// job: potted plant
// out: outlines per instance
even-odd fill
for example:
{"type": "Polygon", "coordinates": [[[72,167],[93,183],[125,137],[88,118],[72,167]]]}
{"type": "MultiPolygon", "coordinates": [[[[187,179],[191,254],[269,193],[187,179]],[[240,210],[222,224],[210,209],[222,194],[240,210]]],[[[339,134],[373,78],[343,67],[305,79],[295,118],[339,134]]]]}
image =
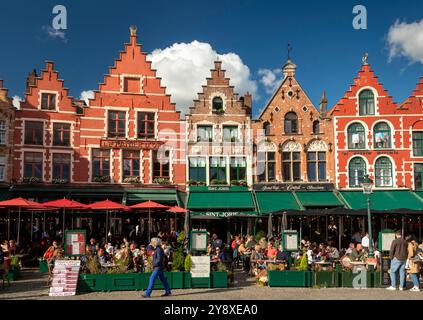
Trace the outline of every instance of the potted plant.
{"type": "Polygon", "coordinates": [[[41,181],[43,180],[37,177],[23,177],[22,182],[25,183],[34,184],[43,182],[41,181]]]}
{"type": "Polygon", "coordinates": [[[238,180],[231,180],[231,185],[234,186],[239,186],[240,184],[238,180]]]}
{"type": "Polygon", "coordinates": [[[268,271],[269,283],[270,287],[310,287],[310,273],[308,270],[307,254],[304,252],[301,257],[297,260],[293,269],[286,271],[268,271]]]}
{"type": "Polygon", "coordinates": [[[194,180],[191,180],[187,181],[187,184],[190,186],[197,186],[198,184],[198,182],[194,180]]]}
{"type": "Polygon", "coordinates": [[[123,183],[140,183],[140,177],[138,176],[128,176],[123,179],[123,183]]]}
{"type": "Polygon", "coordinates": [[[92,178],[92,182],[103,183],[110,182],[111,179],[110,176],[95,176],[92,178]]]}
{"type": "Polygon", "coordinates": [[[211,286],[214,288],[227,288],[228,286],[228,281],[232,282],[233,278],[233,273],[227,271],[227,268],[225,264],[221,262],[220,261],[217,265],[217,271],[212,271],[211,274],[211,286]]]}
{"type": "Polygon", "coordinates": [[[163,185],[169,185],[170,183],[170,182],[169,178],[155,178],[153,181],[153,183],[163,185]]]}
{"type": "Polygon", "coordinates": [[[66,184],[70,182],[66,179],[56,178],[54,179],[52,179],[52,183],[55,184],[66,184]]]}

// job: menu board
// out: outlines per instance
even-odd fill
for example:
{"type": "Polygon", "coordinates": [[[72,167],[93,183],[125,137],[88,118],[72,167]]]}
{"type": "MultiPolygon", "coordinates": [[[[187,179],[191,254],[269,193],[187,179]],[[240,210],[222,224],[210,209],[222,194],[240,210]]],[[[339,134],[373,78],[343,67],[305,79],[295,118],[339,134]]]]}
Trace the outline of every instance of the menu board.
{"type": "Polygon", "coordinates": [[[194,251],[207,251],[208,241],[208,236],[207,231],[197,231],[193,230],[191,233],[191,250],[194,251]]]}
{"type": "Polygon", "coordinates": [[[51,287],[50,286],[49,296],[71,296],[76,294],[78,280],[80,268],[80,260],[56,260],[54,266],[51,287]]]}
{"type": "Polygon", "coordinates": [[[210,276],[210,257],[208,256],[191,256],[191,277],[194,278],[209,278],[210,276]]]}
{"type": "Polygon", "coordinates": [[[286,251],[296,251],[299,249],[298,246],[298,233],[295,231],[284,231],[282,235],[283,243],[283,249],[286,251]]]}
{"type": "Polygon", "coordinates": [[[85,254],[86,237],[86,233],[85,230],[66,230],[65,233],[65,255],[68,256],[80,256],[85,254]]]}
{"type": "Polygon", "coordinates": [[[390,250],[392,241],[395,240],[395,232],[380,232],[380,238],[379,236],[380,246],[379,245],[380,249],[383,252],[389,252],[390,250]]]}

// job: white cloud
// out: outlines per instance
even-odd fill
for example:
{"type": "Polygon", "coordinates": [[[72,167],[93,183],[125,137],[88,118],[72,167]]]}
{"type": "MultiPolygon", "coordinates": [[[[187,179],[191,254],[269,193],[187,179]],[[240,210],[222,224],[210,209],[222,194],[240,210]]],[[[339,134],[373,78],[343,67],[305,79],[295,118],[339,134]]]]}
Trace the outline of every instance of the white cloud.
{"type": "Polygon", "coordinates": [[[418,62],[423,63],[423,19],[409,24],[405,22],[400,22],[398,19],[390,28],[387,37],[387,42],[389,49],[389,61],[397,57],[404,57],[408,58],[412,62],[418,62]]]}
{"type": "Polygon", "coordinates": [[[42,26],[42,31],[47,34],[49,38],[55,39],[57,38],[63,40],[66,44],[67,40],[66,35],[64,31],[58,30],[50,26],[42,26]]]}
{"type": "Polygon", "coordinates": [[[152,63],[153,68],[157,70],[157,75],[162,78],[162,85],[167,86],[167,93],[172,94],[172,101],[176,103],[177,109],[183,113],[187,112],[189,107],[193,105],[193,100],[198,98],[197,93],[202,91],[202,85],[206,85],[206,78],[210,76],[210,71],[214,66],[213,62],[218,56],[222,63],[222,68],[226,70],[226,76],[231,79],[231,85],[235,85],[235,91],[242,95],[247,91],[251,93],[254,99],[257,99],[257,85],[255,81],[251,79],[251,73],[249,67],[245,65],[239,56],[234,53],[230,53],[220,54],[215,51],[210,44],[201,42],[195,40],[190,43],[175,43],[164,49],[157,49],[147,56],[152,63]]]}
{"type": "Polygon", "coordinates": [[[281,83],[282,79],[281,75],[282,71],[281,69],[276,69],[272,70],[268,69],[259,69],[258,74],[260,77],[260,83],[264,86],[266,94],[272,94],[281,83]]]}
{"type": "Polygon", "coordinates": [[[80,94],[80,98],[78,99],[84,100],[87,106],[89,106],[89,99],[95,98],[94,97],[94,92],[91,90],[85,90],[87,91],[82,91],[80,94]]]}
{"type": "Polygon", "coordinates": [[[21,97],[17,96],[13,96],[13,100],[12,101],[13,105],[15,108],[20,109],[20,102],[24,100],[21,97]]]}

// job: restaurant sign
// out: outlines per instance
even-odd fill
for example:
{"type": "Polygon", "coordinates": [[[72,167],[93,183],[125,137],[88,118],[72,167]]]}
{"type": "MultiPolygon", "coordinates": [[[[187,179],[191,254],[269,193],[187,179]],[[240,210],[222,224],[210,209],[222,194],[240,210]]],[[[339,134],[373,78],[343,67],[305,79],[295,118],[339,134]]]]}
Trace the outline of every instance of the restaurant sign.
{"type": "Polygon", "coordinates": [[[249,215],[254,216],[258,214],[256,212],[246,211],[248,212],[230,211],[225,212],[221,211],[215,211],[213,212],[191,212],[192,215],[202,215],[214,217],[223,218],[233,217],[243,215],[249,215]]]}
{"type": "Polygon", "coordinates": [[[102,139],[100,142],[100,148],[115,149],[139,150],[157,150],[165,143],[162,141],[156,141],[134,140],[127,140],[129,139],[121,140],[114,140],[102,139]]]}
{"type": "Polygon", "coordinates": [[[313,184],[311,183],[300,183],[292,184],[287,183],[283,184],[257,184],[252,187],[256,191],[333,191],[335,188],[334,184],[328,183],[313,184]]]}

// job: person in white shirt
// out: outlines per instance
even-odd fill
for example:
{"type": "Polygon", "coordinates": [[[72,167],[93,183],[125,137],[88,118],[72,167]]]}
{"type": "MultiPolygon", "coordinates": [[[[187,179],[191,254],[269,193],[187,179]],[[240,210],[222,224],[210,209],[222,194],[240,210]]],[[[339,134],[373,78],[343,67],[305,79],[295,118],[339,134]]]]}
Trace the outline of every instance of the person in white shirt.
{"type": "Polygon", "coordinates": [[[366,232],[365,236],[362,238],[361,243],[363,247],[363,249],[367,252],[369,252],[370,241],[368,232],[366,232]]]}

